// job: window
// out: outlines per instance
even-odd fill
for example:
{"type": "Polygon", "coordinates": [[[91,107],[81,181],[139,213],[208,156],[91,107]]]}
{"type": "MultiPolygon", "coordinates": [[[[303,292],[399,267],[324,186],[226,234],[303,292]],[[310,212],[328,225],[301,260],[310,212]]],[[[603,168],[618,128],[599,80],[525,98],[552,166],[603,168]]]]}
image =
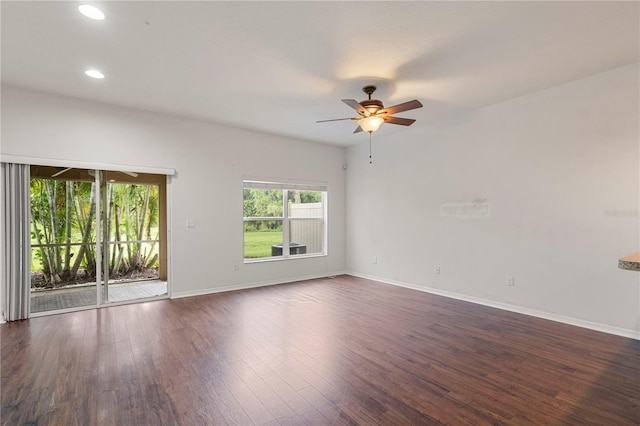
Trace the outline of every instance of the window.
{"type": "Polygon", "coordinates": [[[245,180],[243,201],[244,243],[244,261],[290,258],[326,254],[326,186],[293,184],[245,180]]]}

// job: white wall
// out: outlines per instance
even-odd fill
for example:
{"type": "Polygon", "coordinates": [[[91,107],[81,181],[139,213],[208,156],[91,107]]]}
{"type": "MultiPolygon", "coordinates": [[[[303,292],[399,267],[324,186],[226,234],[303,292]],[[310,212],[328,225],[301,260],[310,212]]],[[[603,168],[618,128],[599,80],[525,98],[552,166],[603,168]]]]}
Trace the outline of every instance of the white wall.
{"type": "Polygon", "coordinates": [[[170,182],[171,234],[170,240],[171,259],[170,270],[174,296],[203,293],[215,290],[286,281],[307,277],[332,275],[344,271],[345,199],[344,148],[291,139],[199,121],[178,118],[35,92],[12,87],[2,87],[2,121],[0,154],[138,166],[174,168],[178,172],[170,182]],[[253,176],[329,183],[329,256],[323,257],[243,265],[242,228],[242,208],[243,176],[253,176]],[[197,228],[186,229],[187,218],[195,219],[197,228]],[[239,271],[234,271],[234,264],[239,264],[239,271]]]}
{"type": "Polygon", "coordinates": [[[461,297],[640,338],[640,273],[617,269],[617,259],[639,250],[639,67],[635,64],[475,111],[451,121],[417,127],[373,134],[374,164],[368,164],[368,144],[363,142],[348,150],[347,203],[347,268],[356,274],[435,292],[453,293],[461,297]],[[491,206],[491,218],[463,220],[440,215],[441,204],[470,202],[484,198],[491,206]],[[515,287],[506,286],[506,275],[515,276],[515,287]],[[441,275],[434,274],[436,265],[441,267],[441,275]]]}
{"type": "Polygon", "coordinates": [[[640,337],[640,274],[617,269],[617,259],[639,250],[639,70],[636,64],[476,111],[452,121],[400,129],[383,129],[374,135],[374,165],[368,165],[368,143],[362,142],[347,151],[346,193],[348,201],[345,207],[345,149],[200,122],[55,96],[3,86],[0,154],[43,157],[138,166],[176,168],[177,176],[171,181],[172,273],[174,294],[184,295],[334,273],[347,269],[357,274],[427,290],[447,293],[640,337]],[[242,177],[246,175],[329,182],[330,189],[329,212],[329,257],[242,265],[242,177]],[[473,201],[480,198],[491,204],[491,218],[465,220],[439,216],[441,204],[473,201]],[[186,230],[186,221],[190,216],[198,222],[196,230],[186,230]],[[515,287],[506,287],[506,275],[515,275],[515,287]],[[434,267],[441,266],[441,275],[434,275],[434,267]]]}

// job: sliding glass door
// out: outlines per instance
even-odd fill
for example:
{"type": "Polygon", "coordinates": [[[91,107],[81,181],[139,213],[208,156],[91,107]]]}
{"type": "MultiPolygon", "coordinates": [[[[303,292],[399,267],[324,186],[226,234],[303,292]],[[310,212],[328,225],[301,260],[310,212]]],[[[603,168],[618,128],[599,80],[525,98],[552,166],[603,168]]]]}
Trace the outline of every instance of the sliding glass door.
{"type": "Polygon", "coordinates": [[[87,307],[167,295],[166,200],[166,176],[119,171],[104,171],[69,168],[31,166],[32,274],[31,313],[87,307]]]}
{"type": "Polygon", "coordinates": [[[30,201],[31,205],[31,313],[97,305],[96,284],[96,186],[88,170],[79,170],[69,171],[68,179],[58,179],[60,170],[51,167],[51,174],[45,175],[32,172],[30,201]]]}
{"type": "Polygon", "coordinates": [[[103,279],[106,289],[103,294],[104,303],[119,302],[142,298],[153,297],[167,294],[166,273],[161,256],[166,243],[163,234],[166,224],[166,216],[161,206],[165,196],[164,176],[148,175],[126,172],[105,172],[105,177],[103,181],[102,238],[103,279]]]}

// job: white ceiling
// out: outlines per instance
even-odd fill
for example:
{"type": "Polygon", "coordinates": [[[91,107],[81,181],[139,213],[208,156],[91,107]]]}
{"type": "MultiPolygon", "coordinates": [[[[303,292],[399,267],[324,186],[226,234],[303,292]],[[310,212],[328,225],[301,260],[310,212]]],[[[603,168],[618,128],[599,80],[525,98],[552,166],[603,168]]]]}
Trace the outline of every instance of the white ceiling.
{"type": "Polygon", "coordinates": [[[92,21],[77,13],[78,2],[47,2],[1,1],[1,77],[3,83],[114,104],[196,118],[310,140],[347,146],[367,138],[365,133],[352,134],[356,124],[350,121],[316,124],[315,120],[348,117],[355,113],[339,100],[345,98],[365,99],[361,87],[373,83],[380,87],[375,96],[388,106],[413,99],[421,100],[425,108],[398,114],[419,120],[411,128],[384,124],[379,133],[411,132],[415,127],[625,65],[639,61],[639,2],[228,2],[146,1],[90,2],[105,11],[105,21],[92,21]],[[105,80],[91,80],[83,72],[92,66],[106,73],[105,80]]]}

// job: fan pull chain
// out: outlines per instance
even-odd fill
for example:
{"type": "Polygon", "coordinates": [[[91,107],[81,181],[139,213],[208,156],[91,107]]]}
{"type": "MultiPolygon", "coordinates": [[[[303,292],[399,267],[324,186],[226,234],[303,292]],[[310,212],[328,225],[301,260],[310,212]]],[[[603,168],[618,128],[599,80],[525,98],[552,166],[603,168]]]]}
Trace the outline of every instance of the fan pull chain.
{"type": "Polygon", "coordinates": [[[371,146],[372,132],[369,132],[369,154],[370,164],[372,164],[372,151],[371,146]]]}

